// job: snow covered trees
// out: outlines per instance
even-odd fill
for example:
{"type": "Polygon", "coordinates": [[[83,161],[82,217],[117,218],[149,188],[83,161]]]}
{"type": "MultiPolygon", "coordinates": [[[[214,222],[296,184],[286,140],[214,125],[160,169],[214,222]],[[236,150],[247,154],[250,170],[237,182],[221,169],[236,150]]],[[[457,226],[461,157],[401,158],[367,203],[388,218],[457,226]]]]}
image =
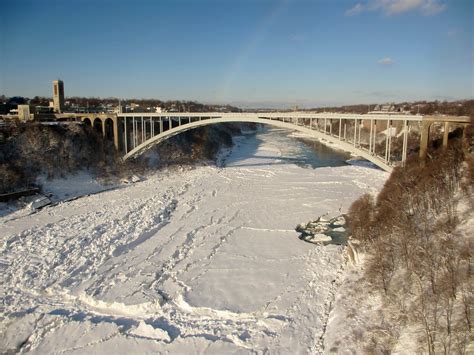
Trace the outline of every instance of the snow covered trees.
{"type": "MultiPolygon", "coordinates": [[[[458,146],[446,152],[437,152],[423,168],[417,161],[411,161],[405,169],[395,169],[374,204],[370,196],[365,195],[353,204],[349,212],[349,221],[354,237],[362,241],[368,256],[365,268],[366,279],[373,289],[379,290],[384,304],[382,317],[396,323],[388,325],[395,330],[391,335],[390,346],[394,346],[402,332],[409,328],[413,336],[422,344],[418,350],[431,354],[440,353],[465,353],[467,345],[473,341],[472,329],[473,287],[474,283],[472,250],[474,242],[471,229],[466,230],[465,219],[473,218],[472,209],[468,208],[460,215],[463,209],[458,206],[459,201],[465,204],[470,198],[472,204],[472,155],[463,163],[465,152],[458,146]]],[[[385,348],[387,344],[379,346],[385,348]]]]}
{"type": "Polygon", "coordinates": [[[0,146],[0,165],[1,175],[0,186],[1,192],[11,192],[18,188],[26,187],[34,183],[38,175],[43,174],[49,177],[61,176],[65,174],[88,168],[100,169],[104,162],[108,165],[114,166],[118,161],[113,145],[93,132],[87,132],[90,128],[74,123],[64,125],[52,125],[30,124],[18,127],[4,145],[0,146]]]}

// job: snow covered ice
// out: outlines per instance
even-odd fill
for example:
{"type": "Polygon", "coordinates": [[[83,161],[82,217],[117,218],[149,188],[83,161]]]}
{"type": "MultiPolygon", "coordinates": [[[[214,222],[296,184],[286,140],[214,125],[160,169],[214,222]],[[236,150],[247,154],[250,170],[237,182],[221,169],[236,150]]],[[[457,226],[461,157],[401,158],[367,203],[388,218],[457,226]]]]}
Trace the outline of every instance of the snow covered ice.
{"type": "Polygon", "coordinates": [[[274,136],[284,134],[271,129],[257,136],[241,137],[221,168],[209,166],[159,172],[136,184],[48,207],[35,214],[13,219],[4,216],[0,219],[1,253],[0,257],[1,285],[0,351],[18,350],[40,354],[53,353],[132,353],[159,352],[182,353],[244,353],[269,351],[273,353],[323,353],[323,335],[337,283],[332,281],[341,278],[344,262],[343,247],[335,245],[320,246],[302,242],[293,228],[299,223],[327,213],[334,216],[347,209],[353,201],[363,193],[379,191],[387,176],[386,172],[359,166],[324,167],[315,169],[300,167],[281,157],[282,150],[274,136]]]}

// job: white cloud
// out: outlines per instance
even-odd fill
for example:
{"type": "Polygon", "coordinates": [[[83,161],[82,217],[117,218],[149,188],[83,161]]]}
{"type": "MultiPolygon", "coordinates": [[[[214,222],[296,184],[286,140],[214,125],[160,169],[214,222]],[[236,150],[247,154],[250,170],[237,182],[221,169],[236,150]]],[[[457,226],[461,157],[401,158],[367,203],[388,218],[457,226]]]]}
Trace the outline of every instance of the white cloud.
{"type": "Polygon", "coordinates": [[[360,3],[355,4],[352,8],[347,10],[345,13],[346,16],[354,16],[359,14],[365,10],[365,6],[360,3]]]}
{"type": "Polygon", "coordinates": [[[436,0],[428,0],[426,1],[425,1],[421,8],[421,12],[426,16],[428,16],[435,15],[442,12],[446,9],[447,5],[436,0]]]}
{"type": "Polygon", "coordinates": [[[420,11],[421,14],[425,16],[431,16],[443,12],[447,7],[443,0],[367,0],[366,4],[362,3],[358,3],[354,6],[345,12],[345,16],[354,16],[366,11],[374,12],[379,11],[389,16],[396,15],[416,10],[420,11]]]}
{"type": "Polygon", "coordinates": [[[382,65],[387,66],[394,64],[395,61],[391,58],[390,57],[386,57],[381,59],[378,61],[378,64],[382,65]]]}
{"type": "Polygon", "coordinates": [[[423,4],[423,0],[398,0],[386,1],[382,0],[377,2],[379,2],[382,9],[387,15],[394,15],[406,12],[411,11],[419,7],[423,4]]]}

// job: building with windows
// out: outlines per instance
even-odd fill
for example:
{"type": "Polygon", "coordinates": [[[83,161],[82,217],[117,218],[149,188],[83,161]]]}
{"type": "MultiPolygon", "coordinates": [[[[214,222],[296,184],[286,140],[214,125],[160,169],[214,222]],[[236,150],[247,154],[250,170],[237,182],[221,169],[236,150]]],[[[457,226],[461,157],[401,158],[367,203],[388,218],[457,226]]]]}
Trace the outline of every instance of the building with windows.
{"type": "Polygon", "coordinates": [[[63,81],[59,80],[55,80],[54,82],[53,80],[53,94],[54,112],[58,113],[62,113],[64,110],[64,85],[63,81]]]}

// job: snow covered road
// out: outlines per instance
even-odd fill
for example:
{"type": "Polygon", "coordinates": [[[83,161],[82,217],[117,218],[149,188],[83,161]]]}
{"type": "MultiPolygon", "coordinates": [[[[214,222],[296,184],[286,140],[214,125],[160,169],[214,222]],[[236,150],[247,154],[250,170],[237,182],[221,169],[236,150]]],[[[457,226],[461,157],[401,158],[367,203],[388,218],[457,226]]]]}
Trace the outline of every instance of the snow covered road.
{"type": "Polygon", "coordinates": [[[184,353],[244,353],[269,351],[273,353],[323,353],[322,338],[335,290],[335,280],[342,274],[344,261],[341,245],[318,246],[300,241],[294,227],[328,212],[331,217],[347,210],[353,200],[365,192],[378,191],[387,177],[386,172],[362,167],[346,166],[311,169],[295,165],[281,156],[281,142],[275,142],[273,130],[259,135],[240,138],[223,168],[207,166],[158,173],[137,184],[64,203],[16,220],[0,219],[1,248],[0,253],[1,282],[0,351],[19,349],[36,353],[130,353],[159,352],[184,353]]]}

